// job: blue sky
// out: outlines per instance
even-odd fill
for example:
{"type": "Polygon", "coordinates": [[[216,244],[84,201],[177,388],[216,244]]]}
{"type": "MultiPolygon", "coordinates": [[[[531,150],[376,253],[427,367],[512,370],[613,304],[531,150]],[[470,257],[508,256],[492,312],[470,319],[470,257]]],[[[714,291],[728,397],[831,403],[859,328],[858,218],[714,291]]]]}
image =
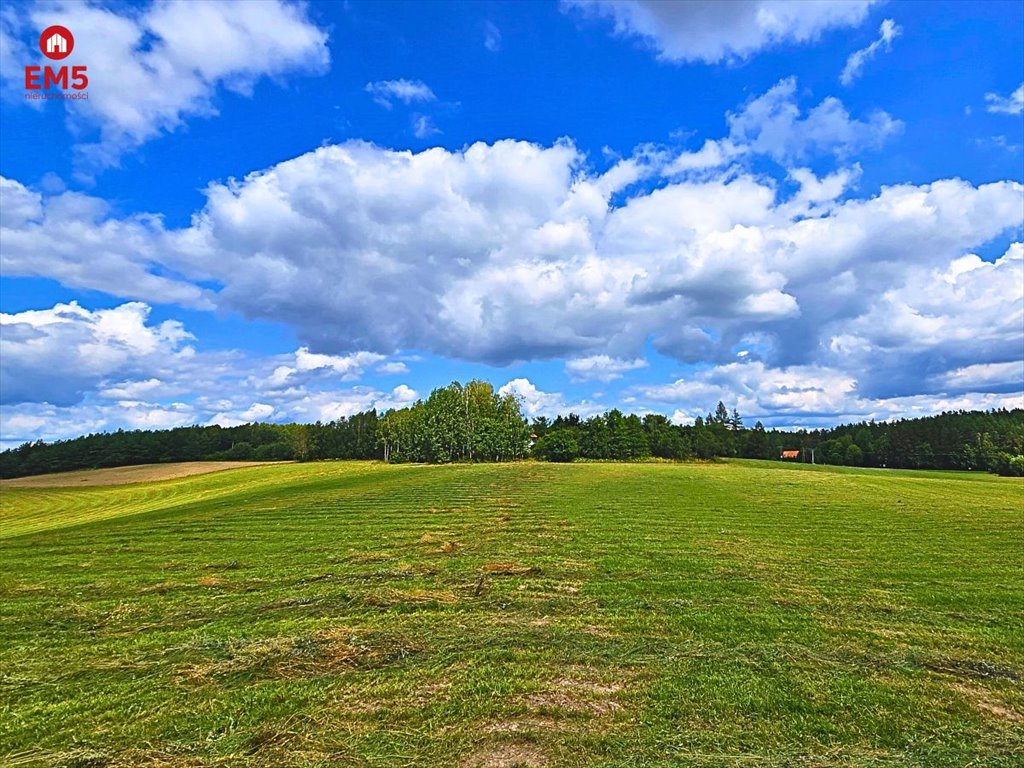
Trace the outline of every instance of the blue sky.
{"type": "Polygon", "coordinates": [[[664,412],[682,423],[723,401],[772,426],[815,425],[963,408],[1024,406],[1024,191],[1024,7],[1021,3],[779,2],[285,3],[12,3],[0,15],[2,230],[0,237],[0,442],[5,446],[103,429],[254,420],[316,420],[405,404],[450,380],[480,377],[519,393],[529,414],[620,408],[664,412]],[[26,101],[24,66],[47,63],[37,47],[40,32],[61,23],[75,34],[74,52],[63,64],[88,66],[89,101],[26,101]]]}

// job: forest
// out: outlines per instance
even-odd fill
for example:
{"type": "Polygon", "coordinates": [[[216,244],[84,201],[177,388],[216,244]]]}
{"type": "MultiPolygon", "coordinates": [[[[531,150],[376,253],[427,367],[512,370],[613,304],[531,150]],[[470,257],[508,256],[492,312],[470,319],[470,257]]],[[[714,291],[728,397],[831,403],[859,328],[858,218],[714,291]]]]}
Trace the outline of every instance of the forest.
{"type": "Polygon", "coordinates": [[[515,396],[498,394],[488,382],[472,381],[465,385],[454,382],[407,408],[381,413],[371,410],[326,423],[302,424],[255,423],[232,427],[194,426],[165,430],[115,431],[53,442],[31,442],[0,453],[0,477],[5,478],[81,469],[196,460],[277,460],[374,459],[392,462],[499,462],[529,458],[557,462],[579,461],[708,460],[727,457],[783,460],[836,465],[921,469],[981,470],[1009,476],[1024,476],[1024,409],[949,412],[934,416],[885,422],[864,422],[814,430],[767,430],[760,421],[747,427],[742,416],[720,401],[712,412],[688,425],[677,425],[661,414],[625,414],[616,409],[586,418],[573,414],[526,419],[515,396]]]}

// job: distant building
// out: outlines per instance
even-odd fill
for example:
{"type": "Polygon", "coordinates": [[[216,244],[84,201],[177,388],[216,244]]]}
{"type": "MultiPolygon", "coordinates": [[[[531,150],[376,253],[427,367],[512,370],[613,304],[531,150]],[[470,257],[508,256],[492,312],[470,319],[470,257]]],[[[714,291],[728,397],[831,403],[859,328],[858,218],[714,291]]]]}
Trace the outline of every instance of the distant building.
{"type": "Polygon", "coordinates": [[[780,459],[785,460],[795,460],[800,458],[800,450],[783,450],[780,454],[780,459]]]}

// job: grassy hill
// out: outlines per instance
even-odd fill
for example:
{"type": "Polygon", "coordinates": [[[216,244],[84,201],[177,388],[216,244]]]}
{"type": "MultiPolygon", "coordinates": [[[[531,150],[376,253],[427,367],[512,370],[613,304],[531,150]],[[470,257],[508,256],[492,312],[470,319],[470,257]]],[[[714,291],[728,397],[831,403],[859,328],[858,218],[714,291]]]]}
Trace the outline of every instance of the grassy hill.
{"type": "Polygon", "coordinates": [[[0,764],[50,766],[456,766],[471,768],[590,766],[1021,766],[1024,752],[1024,482],[973,474],[838,470],[753,462],[717,464],[542,464],[395,466],[367,463],[283,464],[111,487],[1,488],[0,496],[0,764]]]}

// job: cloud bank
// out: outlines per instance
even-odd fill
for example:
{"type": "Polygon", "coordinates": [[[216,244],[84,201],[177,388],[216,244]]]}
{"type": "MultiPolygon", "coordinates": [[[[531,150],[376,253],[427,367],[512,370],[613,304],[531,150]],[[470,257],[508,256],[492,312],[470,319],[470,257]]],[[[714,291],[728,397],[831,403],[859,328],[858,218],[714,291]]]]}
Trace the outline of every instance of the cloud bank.
{"type": "Polygon", "coordinates": [[[659,59],[674,63],[699,61],[710,64],[742,61],[762,51],[787,43],[806,43],[817,39],[828,30],[858,26],[863,22],[874,0],[737,0],[718,2],[714,0],[694,0],[687,2],[662,2],[658,0],[563,0],[563,8],[586,17],[611,19],[616,35],[635,38],[656,51],[659,59]]]}

